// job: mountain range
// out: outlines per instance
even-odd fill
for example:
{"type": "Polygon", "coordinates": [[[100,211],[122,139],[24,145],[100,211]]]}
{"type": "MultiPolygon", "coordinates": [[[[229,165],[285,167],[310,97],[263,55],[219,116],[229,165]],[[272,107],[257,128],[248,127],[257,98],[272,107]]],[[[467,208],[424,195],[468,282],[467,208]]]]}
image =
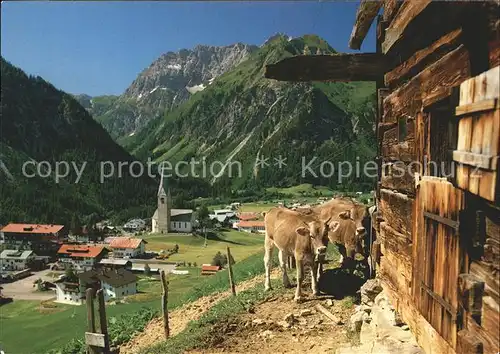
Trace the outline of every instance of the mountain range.
{"type": "MultiPolygon", "coordinates": [[[[357,158],[364,161],[374,157],[374,144],[375,84],[370,82],[339,83],[299,83],[279,82],[264,78],[264,66],[293,55],[337,54],[326,41],[315,35],[306,35],[295,39],[283,34],[275,34],[259,47],[239,43],[222,47],[199,45],[192,50],[184,49],[176,53],[165,53],[141,73],[121,96],[76,97],[123,147],[141,160],[151,159],[156,162],[168,161],[172,166],[181,161],[206,161],[209,166],[216,163],[225,172],[219,177],[210,175],[210,182],[222,183],[236,189],[245,188],[256,183],[265,186],[288,185],[307,182],[317,184],[325,184],[338,188],[338,181],[330,177],[316,178],[313,174],[302,176],[302,159],[309,161],[317,155],[316,170],[323,161],[335,163],[345,159],[353,161],[357,158]],[[289,162],[278,170],[271,168],[255,168],[255,163],[267,156],[271,162],[280,156],[289,162]],[[230,161],[238,161],[242,167],[238,178],[228,178],[230,161]]],[[[369,179],[343,181],[348,184],[371,183],[369,179]]]]}
{"type": "Polygon", "coordinates": [[[92,96],[67,94],[39,77],[29,76],[2,58],[1,64],[1,133],[0,137],[2,181],[0,185],[2,195],[0,224],[10,221],[79,223],[79,218],[113,217],[119,220],[134,216],[148,217],[153,210],[158,179],[143,175],[137,177],[127,168],[121,176],[112,176],[101,182],[101,165],[105,160],[116,166],[120,162],[146,161],[181,166],[176,172],[189,177],[171,177],[175,206],[180,207],[188,200],[200,197],[237,194],[269,187],[289,186],[301,183],[326,185],[336,189],[371,188],[373,181],[368,177],[350,178],[340,181],[329,170],[325,175],[324,162],[334,165],[343,160],[364,162],[374,157],[375,84],[370,82],[336,83],[298,83],[280,82],[264,78],[264,66],[293,55],[336,54],[335,50],[324,40],[314,34],[293,38],[277,33],[260,46],[239,43],[222,47],[202,45],[164,54],[141,72],[122,95],[92,96]],[[53,168],[58,161],[70,161],[79,166],[86,162],[87,166],[79,181],[75,183],[78,173],[74,170],[56,184],[53,168]],[[303,173],[304,161],[312,161],[310,168],[318,174],[322,167],[323,177],[303,173]],[[45,163],[29,165],[23,173],[22,167],[27,160],[45,163]],[[214,171],[203,172],[206,165],[216,167],[214,171]],[[26,173],[37,176],[27,178],[26,173]]]}

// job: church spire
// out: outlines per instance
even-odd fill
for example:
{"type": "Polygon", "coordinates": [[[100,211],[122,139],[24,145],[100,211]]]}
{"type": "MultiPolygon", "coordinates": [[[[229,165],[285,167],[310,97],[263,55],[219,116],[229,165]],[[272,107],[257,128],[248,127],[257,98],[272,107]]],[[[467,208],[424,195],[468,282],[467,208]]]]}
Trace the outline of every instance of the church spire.
{"type": "Polygon", "coordinates": [[[165,184],[166,179],[164,179],[164,175],[163,168],[160,173],[160,182],[157,195],[158,197],[163,196],[167,196],[167,194],[165,188],[166,186],[168,190],[168,186],[169,185],[165,186],[166,182],[165,184]]]}

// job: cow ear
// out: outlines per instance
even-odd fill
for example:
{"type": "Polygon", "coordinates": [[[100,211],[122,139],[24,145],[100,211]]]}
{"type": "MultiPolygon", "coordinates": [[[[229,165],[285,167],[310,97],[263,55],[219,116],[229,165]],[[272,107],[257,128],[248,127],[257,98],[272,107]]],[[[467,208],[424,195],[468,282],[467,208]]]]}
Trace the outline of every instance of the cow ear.
{"type": "Polygon", "coordinates": [[[330,223],[329,226],[330,231],[335,232],[339,229],[340,225],[340,223],[338,221],[334,221],[330,223]]]}
{"type": "Polygon", "coordinates": [[[296,233],[301,236],[308,237],[310,234],[309,230],[305,227],[300,227],[296,229],[296,233]]]}
{"type": "Polygon", "coordinates": [[[342,219],[349,219],[350,217],[350,212],[351,211],[347,210],[342,212],[337,215],[342,219]]]}

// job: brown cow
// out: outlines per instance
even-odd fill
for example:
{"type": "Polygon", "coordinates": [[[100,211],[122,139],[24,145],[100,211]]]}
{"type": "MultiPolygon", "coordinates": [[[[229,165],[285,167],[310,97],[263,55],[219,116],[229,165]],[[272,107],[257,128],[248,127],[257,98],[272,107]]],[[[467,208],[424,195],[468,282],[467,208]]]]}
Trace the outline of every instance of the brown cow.
{"type": "Polygon", "coordinates": [[[297,284],[295,296],[295,301],[300,301],[301,297],[301,288],[304,276],[304,265],[311,267],[312,288],[313,294],[318,295],[319,291],[316,276],[318,264],[317,257],[325,254],[328,241],[328,233],[332,227],[335,230],[339,225],[338,221],[330,223],[330,218],[322,222],[314,215],[306,215],[284,208],[272,208],[265,216],[265,225],[266,229],[265,244],[265,252],[264,261],[266,270],[265,289],[267,290],[271,289],[270,279],[271,261],[274,245],[279,249],[279,260],[283,275],[283,284],[286,288],[291,286],[286,270],[288,255],[295,255],[297,274],[297,284]]]}
{"type": "Polygon", "coordinates": [[[320,220],[326,220],[330,219],[340,222],[340,226],[337,230],[329,232],[329,238],[330,242],[341,245],[340,250],[343,262],[346,258],[354,259],[355,253],[360,253],[364,254],[363,249],[363,242],[366,236],[365,222],[369,218],[368,209],[365,205],[358,203],[348,198],[336,198],[328,202],[313,208],[312,211],[318,216],[320,220]]]}

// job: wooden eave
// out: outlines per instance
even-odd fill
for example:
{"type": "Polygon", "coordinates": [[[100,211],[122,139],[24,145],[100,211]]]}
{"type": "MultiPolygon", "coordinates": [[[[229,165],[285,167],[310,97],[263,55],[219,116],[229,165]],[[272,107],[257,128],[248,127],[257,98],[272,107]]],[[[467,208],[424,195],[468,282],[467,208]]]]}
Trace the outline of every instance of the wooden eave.
{"type": "Polygon", "coordinates": [[[349,48],[359,50],[363,41],[367,34],[374,20],[383,4],[383,1],[372,1],[362,0],[357,10],[356,16],[356,20],[350,38],[349,44],[349,48]]]}
{"type": "Polygon", "coordinates": [[[387,70],[386,60],[383,55],[375,53],[357,53],[353,54],[317,55],[304,55],[296,56],[284,59],[274,64],[266,65],[265,70],[265,77],[282,81],[304,82],[305,81],[376,81],[383,77],[387,70]]]}

